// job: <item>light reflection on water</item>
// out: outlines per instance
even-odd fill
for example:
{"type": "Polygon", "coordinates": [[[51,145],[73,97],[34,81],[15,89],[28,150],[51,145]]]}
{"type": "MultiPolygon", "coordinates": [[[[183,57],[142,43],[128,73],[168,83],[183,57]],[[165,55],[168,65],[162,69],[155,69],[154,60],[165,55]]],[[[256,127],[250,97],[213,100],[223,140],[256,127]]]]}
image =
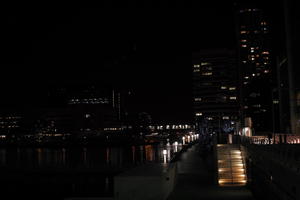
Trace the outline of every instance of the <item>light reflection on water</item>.
{"type": "Polygon", "coordinates": [[[111,167],[120,168],[132,165],[150,162],[163,162],[163,155],[162,153],[163,149],[167,149],[168,153],[167,160],[171,160],[171,155],[176,148],[171,145],[167,147],[158,145],[138,145],[140,146],[116,147],[104,147],[100,148],[94,147],[70,148],[0,148],[0,166],[5,166],[15,168],[21,167],[24,168],[41,168],[45,167],[68,168],[92,168],[111,167]]]}

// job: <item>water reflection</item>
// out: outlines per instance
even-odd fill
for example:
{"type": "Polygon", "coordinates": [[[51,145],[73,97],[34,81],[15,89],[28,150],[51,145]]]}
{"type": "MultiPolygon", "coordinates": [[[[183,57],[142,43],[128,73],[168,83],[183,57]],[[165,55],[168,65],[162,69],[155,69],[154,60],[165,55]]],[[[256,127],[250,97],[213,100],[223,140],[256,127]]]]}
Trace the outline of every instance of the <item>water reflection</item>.
{"type": "Polygon", "coordinates": [[[138,145],[140,146],[116,147],[109,147],[101,148],[93,147],[71,148],[0,148],[0,166],[7,166],[15,168],[41,168],[46,167],[69,168],[95,168],[112,167],[119,168],[149,162],[163,162],[163,156],[162,151],[165,147],[167,151],[167,160],[170,162],[171,156],[174,152],[179,151],[179,146],[169,145],[168,146],[162,145],[138,145]]]}

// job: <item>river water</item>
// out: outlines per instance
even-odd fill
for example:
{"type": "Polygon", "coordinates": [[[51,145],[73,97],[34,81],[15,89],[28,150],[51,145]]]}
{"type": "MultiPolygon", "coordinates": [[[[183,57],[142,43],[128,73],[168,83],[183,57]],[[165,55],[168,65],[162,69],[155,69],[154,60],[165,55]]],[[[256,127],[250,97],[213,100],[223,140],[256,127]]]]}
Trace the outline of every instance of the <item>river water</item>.
{"type": "Polygon", "coordinates": [[[27,197],[33,199],[62,199],[66,197],[77,196],[113,196],[113,178],[114,176],[135,166],[147,163],[160,163],[170,161],[173,153],[180,150],[181,146],[176,147],[172,146],[158,145],[141,145],[131,146],[105,147],[101,146],[97,147],[55,148],[0,148],[0,175],[2,178],[0,185],[0,192],[12,195],[23,193],[27,197]],[[165,148],[166,155],[162,154],[165,148]]]}

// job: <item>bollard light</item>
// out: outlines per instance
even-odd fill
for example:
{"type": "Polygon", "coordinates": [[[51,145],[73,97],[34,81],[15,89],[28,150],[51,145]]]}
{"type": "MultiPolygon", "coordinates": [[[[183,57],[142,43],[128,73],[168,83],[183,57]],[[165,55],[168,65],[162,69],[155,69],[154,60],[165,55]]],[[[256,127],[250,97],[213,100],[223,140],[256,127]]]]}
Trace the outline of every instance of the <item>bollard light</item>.
{"type": "Polygon", "coordinates": [[[177,152],[178,150],[178,143],[179,142],[175,141],[174,146],[175,146],[175,150],[173,151],[177,152]]]}
{"type": "Polygon", "coordinates": [[[167,150],[165,148],[163,151],[163,155],[167,155],[167,150]]]}
{"type": "Polygon", "coordinates": [[[167,163],[167,150],[164,149],[163,151],[163,155],[164,163],[167,163]]]}

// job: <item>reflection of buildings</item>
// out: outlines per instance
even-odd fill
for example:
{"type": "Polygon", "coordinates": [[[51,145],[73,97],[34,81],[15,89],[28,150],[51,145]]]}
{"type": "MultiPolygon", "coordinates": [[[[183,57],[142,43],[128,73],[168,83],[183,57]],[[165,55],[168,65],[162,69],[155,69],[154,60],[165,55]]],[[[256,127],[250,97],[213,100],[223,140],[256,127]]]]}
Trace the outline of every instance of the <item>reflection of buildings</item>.
{"type": "Polygon", "coordinates": [[[193,54],[192,62],[193,66],[193,90],[194,112],[196,123],[196,128],[202,132],[229,132],[233,131],[233,128],[238,116],[238,99],[239,101],[237,83],[237,72],[234,52],[227,50],[211,50],[209,51],[205,51],[193,54]]]}
{"type": "Polygon", "coordinates": [[[275,100],[276,91],[272,81],[275,75],[273,72],[271,58],[270,45],[269,24],[264,15],[263,10],[252,6],[243,5],[238,7],[237,12],[237,25],[238,53],[238,59],[240,83],[241,121],[243,126],[245,126],[244,119],[249,118],[252,122],[254,130],[258,132],[272,131],[272,96],[275,100]]]}

